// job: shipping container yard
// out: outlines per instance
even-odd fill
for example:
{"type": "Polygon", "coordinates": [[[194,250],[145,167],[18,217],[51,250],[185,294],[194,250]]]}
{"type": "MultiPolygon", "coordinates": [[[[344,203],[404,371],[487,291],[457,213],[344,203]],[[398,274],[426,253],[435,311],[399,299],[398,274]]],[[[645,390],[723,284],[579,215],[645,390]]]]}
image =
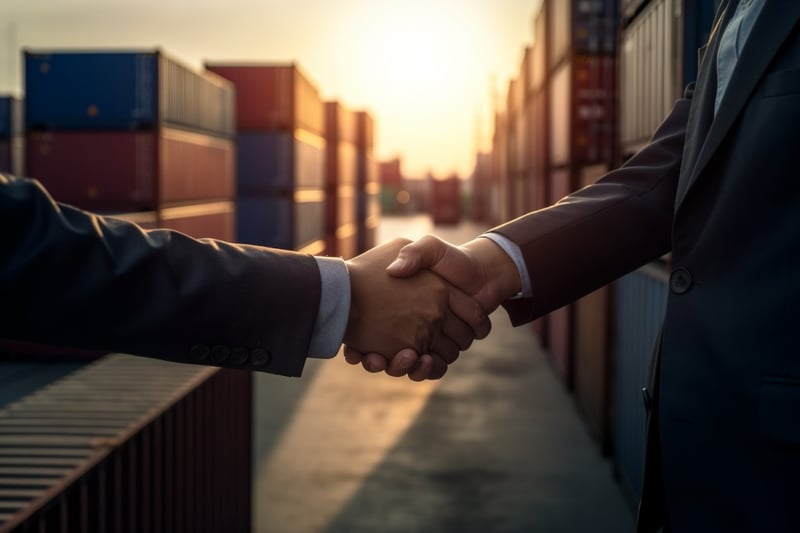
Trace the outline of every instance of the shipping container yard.
{"type": "MultiPolygon", "coordinates": [[[[158,361],[0,339],[0,531],[278,531],[297,520],[299,531],[325,531],[426,530],[434,523],[453,531],[569,530],[575,504],[564,489],[562,519],[543,519],[550,488],[521,511],[519,470],[544,487],[560,476],[571,479],[563,485],[598,501],[591,506],[600,530],[632,531],[634,510],[642,492],[645,411],[642,400],[653,346],[665,311],[670,257],[666,256],[513,332],[505,315],[491,317],[502,326],[470,351],[499,358],[497,363],[466,352],[465,373],[445,376],[440,389],[420,388],[407,395],[386,380],[370,393],[367,377],[355,382],[315,361],[309,365],[310,385],[226,370],[170,365],[158,361]],[[359,514],[354,496],[383,511],[407,481],[415,449],[425,449],[429,479],[412,486],[423,501],[418,517],[359,514]],[[502,471],[470,463],[474,449],[466,445],[463,457],[429,445],[435,428],[446,425],[445,439],[460,439],[454,418],[484,429],[462,437],[504,465],[502,471]],[[426,509],[444,491],[478,491],[488,484],[504,491],[499,505],[513,520],[478,503],[464,510],[466,497],[426,509]],[[530,447],[579,447],[577,465],[530,466],[513,438],[530,447]],[[349,400],[358,420],[378,420],[372,441],[355,443],[331,406],[349,400]],[[340,452],[359,458],[313,468],[288,458],[296,447],[321,458],[340,452]],[[310,412],[323,437],[291,417],[310,412]],[[531,429],[543,417],[559,429],[544,436],[531,429]],[[532,355],[542,356],[550,381],[545,383],[532,355]],[[308,513],[296,502],[315,497],[320,505],[308,513]],[[456,397],[473,402],[468,413],[450,405],[456,397]],[[482,394],[495,391],[509,400],[484,403],[482,394]],[[482,510],[496,521],[460,520],[482,510]],[[400,461],[382,456],[392,448],[405,454],[400,461]],[[279,404],[279,415],[258,404],[279,404]],[[436,468],[439,460],[458,474],[436,468]],[[460,459],[473,470],[463,475],[460,459]],[[525,407],[545,401],[539,411],[525,407]]],[[[57,201],[133,222],[145,229],[169,228],[197,238],[212,238],[350,259],[393,237],[416,238],[429,231],[459,243],[503,222],[549,206],[618,167],[643,147],[697,73],[697,50],[706,41],[719,0],[532,0],[529,42],[520,42],[514,76],[497,84],[485,147],[475,146],[473,172],[466,180],[456,172],[406,174],[402,154],[382,160],[378,150],[382,115],[347,103],[347,94],[331,96],[295,61],[208,61],[196,69],[161,49],[24,49],[21,54],[24,87],[21,97],[0,95],[0,171],[38,179],[57,201]]]]}

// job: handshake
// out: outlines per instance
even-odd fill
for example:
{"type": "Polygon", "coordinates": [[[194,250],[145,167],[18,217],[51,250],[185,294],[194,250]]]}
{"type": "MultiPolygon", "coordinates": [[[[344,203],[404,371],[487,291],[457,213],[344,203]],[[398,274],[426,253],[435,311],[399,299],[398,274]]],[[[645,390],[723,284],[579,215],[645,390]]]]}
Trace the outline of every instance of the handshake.
{"type": "Polygon", "coordinates": [[[463,350],[468,349],[473,340],[485,338],[492,328],[488,316],[505,300],[517,294],[521,289],[520,275],[513,260],[491,239],[480,237],[458,247],[433,236],[427,236],[413,243],[405,239],[396,239],[347,261],[351,284],[351,307],[344,339],[346,360],[352,364],[361,364],[369,372],[384,372],[393,376],[407,375],[414,381],[441,378],[463,350]]]}

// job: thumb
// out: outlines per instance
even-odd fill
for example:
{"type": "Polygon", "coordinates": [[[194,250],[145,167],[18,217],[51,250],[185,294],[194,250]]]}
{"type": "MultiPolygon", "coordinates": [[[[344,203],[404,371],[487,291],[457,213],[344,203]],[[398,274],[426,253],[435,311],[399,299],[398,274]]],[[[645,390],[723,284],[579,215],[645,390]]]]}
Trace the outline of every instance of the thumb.
{"type": "Polygon", "coordinates": [[[408,277],[413,275],[421,270],[431,268],[437,264],[445,254],[447,248],[446,244],[440,239],[432,235],[428,235],[415,242],[409,244],[400,249],[397,257],[386,269],[392,276],[399,277],[408,277]]]}

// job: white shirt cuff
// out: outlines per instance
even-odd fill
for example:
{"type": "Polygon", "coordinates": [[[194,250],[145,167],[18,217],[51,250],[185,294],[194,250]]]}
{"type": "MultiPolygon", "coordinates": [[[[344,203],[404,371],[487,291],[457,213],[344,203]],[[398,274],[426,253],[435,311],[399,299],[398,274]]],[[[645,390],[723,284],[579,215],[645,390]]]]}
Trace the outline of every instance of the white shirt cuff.
{"type": "Polygon", "coordinates": [[[532,290],[530,276],[521,249],[516,243],[504,236],[497,233],[489,232],[481,235],[480,237],[489,239],[496,243],[512,260],[518,269],[521,283],[521,291],[510,299],[530,298],[532,295],[532,290]]]}
{"type": "Polygon", "coordinates": [[[310,343],[308,356],[314,358],[332,358],[337,354],[343,339],[347,324],[351,299],[351,291],[348,271],[345,263],[341,258],[315,257],[319,269],[321,281],[321,292],[319,308],[310,343]]]}

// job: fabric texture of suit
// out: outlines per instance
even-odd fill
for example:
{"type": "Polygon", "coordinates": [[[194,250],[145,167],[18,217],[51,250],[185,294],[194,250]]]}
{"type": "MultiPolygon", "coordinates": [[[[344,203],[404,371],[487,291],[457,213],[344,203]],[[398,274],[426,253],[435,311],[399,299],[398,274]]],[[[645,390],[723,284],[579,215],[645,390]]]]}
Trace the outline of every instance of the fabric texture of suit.
{"type": "Polygon", "coordinates": [[[796,335],[800,307],[800,2],[767,1],[739,58],[718,112],[714,115],[716,80],[714,58],[725,19],[723,4],[697,77],[648,145],[621,168],[551,207],[525,216],[494,229],[520,245],[531,276],[533,298],[505,304],[515,324],[532,320],[589,292],[671,250],[673,271],[660,345],[657,392],[650,425],[645,481],[638,526],[640,532],[656,531],[667,523],[671,532],[798,531],[797,504],[800,500],[800,339],[796,335]]]}
{"type": "Polygon", "coordinates": [[[108,217],[100,217],[54,202],[36,181],[0,175],[0,299],[3,303],[0,337],[71,347],[117,351],[182,362],[197,363],[298,376],[302,372],[320,301],[320,273],[314,258],[303,254],[211,240],[195,240],[179,233],[165,230],[144,231],[130,223],[108,217]]]}

